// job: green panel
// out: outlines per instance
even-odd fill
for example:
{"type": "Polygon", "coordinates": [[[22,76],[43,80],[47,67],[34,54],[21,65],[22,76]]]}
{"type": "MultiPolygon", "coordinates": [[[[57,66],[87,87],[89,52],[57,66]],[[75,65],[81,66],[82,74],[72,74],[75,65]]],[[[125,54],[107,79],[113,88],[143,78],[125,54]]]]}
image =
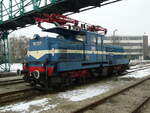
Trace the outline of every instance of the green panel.
{"type": "Polygon", "coordinates": [[[61,1],[65,1],[63,0],[0,0],[0,24],[4,23],[3,22],[3,21],[12,20],[12,19],[17,17],[20,16],[21,16],[28,12],[33,11],[39,11],[41,8],[42,7],[52,4],[54,4],[61,1]]]}
{"type": "Polygon", "coordinates": [[[20,15],[23,15],[25,13],[24,4],[24,0],[20,0],[20,15]]]}
{"type": "Polygon", "coordinates": [[[55,3],[59,0],[51,0],[51,3],[55,3]]]}
{"type": "Polygon", "coordinates": [[[41,0],[32,0],[33,5],[33,9],[36,10],[39,8],[38,2],[41,0]]]}
{"type": "Polygon", "coordinates": [[[52,2],[53,4],[58,2],[61,1],[65,1],[63,0],[51,0],[51,4],[52,2]]]}

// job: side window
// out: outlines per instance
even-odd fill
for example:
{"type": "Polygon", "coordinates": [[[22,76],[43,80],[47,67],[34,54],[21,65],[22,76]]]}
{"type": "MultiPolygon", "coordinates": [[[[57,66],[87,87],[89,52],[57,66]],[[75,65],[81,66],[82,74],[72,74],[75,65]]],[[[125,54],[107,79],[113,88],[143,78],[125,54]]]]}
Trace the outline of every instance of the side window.
{"type": "Polygon", "coordinates": [[[98,45],[101,45],[102,41],[101,37],[98,37],[97,40],[98,45]]]}
{"type": "Polygon", "coordinates": [[[97,39],[96,35],[92,35],[91,38],[91,44],[96,44],[96,37],[97,39]]]}
{"type": "Polygon", "coordinates": [[[75,39],[79,41],[82,41],[82,43],[85,39],[85,35],[76,35],[75,39]]]}

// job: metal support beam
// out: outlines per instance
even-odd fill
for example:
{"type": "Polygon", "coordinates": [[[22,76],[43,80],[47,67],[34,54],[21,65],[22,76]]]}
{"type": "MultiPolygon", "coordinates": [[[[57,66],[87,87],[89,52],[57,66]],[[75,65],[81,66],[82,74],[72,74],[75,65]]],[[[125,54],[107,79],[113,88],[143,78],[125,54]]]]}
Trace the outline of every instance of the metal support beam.
{"type": "Polygon", "coordinates": [[[6,32],[1,32],[0,37],[0,68],[4,71],[5,71],[9,72],[10,70],[10,59],[9,50],[8,35],[10,33],[6,32]]]}
{"type": "Polygon", "coordinates": [[[25,13],[24,4],[24,0],[20,0],[20,15],[23,15],[25,13]]]}
{"type": "Polygon", "coordinates": [[[13,11],[12,0],[9,0],[9,19],[12,19],[13,17],[13,11]]]}
{"type": "Polygon", "coordinates": [[[0,2],[0,24],[2,24],[3,18],[3,0],[0,2]]]}
{"type": "Polygon", "coordinates": [[[40,0],[32,0],[33,8],[34,10],[38,10],[39,8],[39,1],[42,1],[40,0]]]}
{"type": "Polygon", "coordinates": [[[71,14],[80,12],[102,6],[120,1],[122,0],[0,0],[0,31],[5,31],[16,30],[23,27],[30,25],[34,25],[35,23],[34,19],[33,18],[38,16],[43,13],[49,13],[62,14],[66,13],[71,14]],[[31,21],[26,21],[26,20],[30,20],[31,21]]]}

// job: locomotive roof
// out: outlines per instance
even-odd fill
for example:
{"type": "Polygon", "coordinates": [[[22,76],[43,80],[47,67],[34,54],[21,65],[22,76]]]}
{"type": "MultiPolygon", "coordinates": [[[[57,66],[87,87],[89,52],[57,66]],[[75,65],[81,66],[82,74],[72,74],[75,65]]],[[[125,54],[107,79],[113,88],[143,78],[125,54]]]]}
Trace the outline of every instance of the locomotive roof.
{"type": "Polygon", "coordinates": [[[80,31],[68,29],[60,27],[53,27],[55,28],[45,29],[42,31],[47,32],[56,33],[61,35],[74,34],[74,35],[81,34],[85,34],[85,31],[80,31]]]}

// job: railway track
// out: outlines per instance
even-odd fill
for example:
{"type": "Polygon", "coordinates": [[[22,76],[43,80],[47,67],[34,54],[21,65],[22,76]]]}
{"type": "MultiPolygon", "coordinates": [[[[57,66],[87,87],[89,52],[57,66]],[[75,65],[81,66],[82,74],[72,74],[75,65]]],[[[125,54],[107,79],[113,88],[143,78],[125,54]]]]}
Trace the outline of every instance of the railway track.
{"type": "MultiPolygon", "coordinates": [[[[19,77],[19,78],[9,79],[9,78],[13,78],[13,77],[4,77],[4,78],[0,78],[0,86],[4,86],[4,85],[13,85],[13,84],[24,83],[24,81],[21,76],[21,78],[19,77]],[[8,78],[8,79],[7,79],[8,78]]],[[[146,66],[140,66],[141,67],[133,68],[129,70],[129,72],[125,72],[125,73],[123,73],[124,76],[126,74],[141,70],[146,69],[150,67],[150,65],[146,65],[146,66]],[[132,71],[133,70],[133,71],[132,71]]],[[[16,77],[18,77],[16,76],[16,77]]],[[[6,75],[5,75],[6,76],[6,75]]]]}
{"type": "Polygon", "coordinates": [[[0,72],[0,78],[7,77],[11,77],[16,76],[16,72],[0,72]]]}
{"type": "MultiPolygon", "coordinates": [[[[112,98],[117,98],[118,95],[119,97],[119,95],[124,93],[136,87],[145,83],[145,82],[149,82],[150,81],[150,77],[146,77],[144,78],[139,80],[133,83],[129,84],[126,86],[106,96],[105,97],[98,100],[90,104],[76,110],[71,113],[83,113],[85,112],[92,113],[90,112],[87,112],[94,109],[97,107],[107,103],[107,101],[112,100],[114,99],[112,98]]],[[[137,107],[133,108],[134,109],[129,112],[130,113],[138,113],[141,108],[150,100],[150,94],[148,97],[144,98],[144,100],[137,105],[135,106],[137,107]]],[[[92,112],[93,113],[94,113],[96,112],[92,112]]]]}
{"type": "Polygon", "coordinates": [[[15,84],[24,83],[24,80],[22,79],[16,79],[18,80],[6,81],[0,82],[0,86],[11,85],[15,84]]]}
{"type": "Polygon", "coordinates": [[[19,83],[21,84],[16,84],[4,86],[0,86],[0,105],[5,105],[9,103],[16,102],[14,101],[19,101],[27,99],[32,99],[33,97],[42,95],[50,93],[51,92],[41,91],[32,87],[26,83],[19,83]]]}
{"type": "MultiPolygon", "coordinates": [[[[7,91],[9,92],[0,93],[0,105],[6,103],[14,101],[19,99],[23,99],[27,97],[33,97],[33,93],[35,97],[36,96],[43,94],[47,94],[44,92],[42,92],[30,87],[26,87],[24,88],[20,88],[19,90],[9,91],[11,92],[7,91]]],[[[23,80],[24,79],[19,78],[21,79],[16,79],[6,80],[2,81],[1,79],[3,78],[0,79],[1,80],[0,83],[0,87],[3,87],[11,85],[11,86],[14,85],[15,87],[15,84],[17,88],[18,86],[16,85],[23,84],[24,84],[25,87],[25,84],[23,80]]],[[[138,67],[137,70],[133,69],[135,70],[126,73],[126,74],[131,73],[137,71],[139,71],[139,69],[142,70],[145,69],[149,68],[150,66],[150,65],[145,66],[147,67],[142,66],[142,68],[142,69],[141,68],[141,67],[138,67]]]]}
{"type": "Polygon", "coordinates": [[[15,84],[24,83],[24,79],[23,81],[22,76],[16,76],[12,77],[8,77],[0,78],[0,86],[11,85],[15,84]]]}
{"type": "Polygon", "coordinates": [[[9,102],[16,101],[16,100],[26,98],[31,96],[29,95],[33,95],[33,91],[35,95],[36,94],[34,89],[32,88],[25,88],[25,89],[8,92],[2,93],[0,95],[0,105],[1,105],[5,104],[9,102]]]}
{"type": "Polygon", "coordinates": [[[149,97],[144,100],[142,101],[144,102],[142,102],[136,107],[134,109],[131,113],[141,113],[142,110],[147,103],[148,105],[149,100],[150,102],[150,97],[149,97]]]}

